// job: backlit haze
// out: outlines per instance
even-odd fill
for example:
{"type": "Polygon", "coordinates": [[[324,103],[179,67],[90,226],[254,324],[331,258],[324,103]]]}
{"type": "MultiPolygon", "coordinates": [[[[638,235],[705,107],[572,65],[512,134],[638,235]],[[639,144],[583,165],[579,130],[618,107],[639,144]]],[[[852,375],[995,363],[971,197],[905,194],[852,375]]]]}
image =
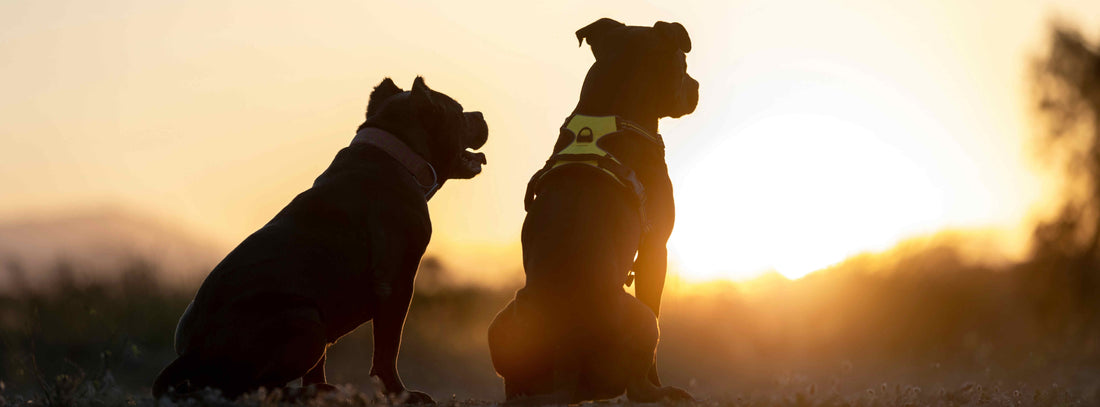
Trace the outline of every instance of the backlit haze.
{"type": "Polygon", "coordinates": [[[1029,133],[1026,63],[1044,44],[1047,23],[1056,16],[1080,25],[1085,33],[1100,33],[1100,1],[804,1],[628,2],[321,2],[200,1],[90,2],[29,1],[0,3],[0,217],[7,221],[101,206],[121,207],[161,219],[208,238],[226,251],[269,219],[323,171],[360,125],[370,89],[388,75],[406,89],[417,74],[470,109],[482,110],[490,126],[485,173],[471,181],[449,181],[430,203],[435,231],[429,249],[472,281],[515,281],[520,274],[519,236],[525,183],[547,158],[562,120],[573,108],[592,56],[587,46],[578,48],[573,31],[605,15],[631,25],[651,25],[658,20],[682,22],[693,38],[688,71],[702,84],[695,114],[660,122],[677,201],[677,225],[670,244],[673,273],[687,280],[745,279],[773,270],[793,279],[861,252],[886,249],[907,237],[960,228],[991,230],[1008,256],[1019,252],[1028,226],[1048,193],[1026,147],[1029,133]]]}

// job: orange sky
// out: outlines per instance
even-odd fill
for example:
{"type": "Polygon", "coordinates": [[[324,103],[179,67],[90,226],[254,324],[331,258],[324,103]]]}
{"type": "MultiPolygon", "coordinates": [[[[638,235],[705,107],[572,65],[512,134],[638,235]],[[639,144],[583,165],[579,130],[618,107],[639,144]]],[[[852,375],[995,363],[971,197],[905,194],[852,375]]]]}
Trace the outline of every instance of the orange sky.
{"type": "Polygon", "coordinates": [[[561,120],[571,110],[592,57],[587,47],[577,48],[573,31],[604,15],[638,26],[659,20],[683,22],[694,40],[688,71],[702,83],[699,109],[689,117],[661,122],[677,196],[678,222],[671,246],[675,269],[692,278],[742,278],[771,268],[794,277],[863,250],[885,248],[904,236],[951,227],[1014,227],[1026,219],[1044,191],[1023,148],[1027,131],[1024,62],[1039,51],[1050,16],[1062,16],[1092,33],[1100,31],[1100,1],[808,1],[594,2],[327,2],[323,4],[248,1],[132,2],[2,2],[0,11],[0,219],[99,205],[121,205],[158,216],[210,237],[228,248],[265,222],[322,171],[360,123],[369,89],[387,75],[406,87],[418,73],[433,87],[484,113],[490,126],[485,173],[471,182],[450,182],[430,203],[436,231],[428,251],[441,254],[471,278],[517,273],[523,187],[546,157],[561,120]]]}

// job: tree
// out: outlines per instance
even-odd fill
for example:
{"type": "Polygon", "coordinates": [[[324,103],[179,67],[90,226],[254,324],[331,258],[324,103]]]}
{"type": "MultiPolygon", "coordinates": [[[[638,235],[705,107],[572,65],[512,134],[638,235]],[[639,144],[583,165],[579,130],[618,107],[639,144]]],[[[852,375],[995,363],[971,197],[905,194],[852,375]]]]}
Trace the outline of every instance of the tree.
{"type": "Polygon", "coordinates": [[[1037,132],[1038,150],[1050,163],[1057,163],[1064,180],[1065,191],[1060,209],[1056,216],[1038,225],[1033,234],[1033,260],[1025,268],[1024,288],[1035,302],[1040,317],[1052,328],[1095,345],[1100,337],[1099,312],[1100,274],[1098,256],[1100,247],[1100,49],[1083,38],[1076,29],[1057,24],[1053,29],[1047,54],[1035,59],[1032,66],[1033,92],[1037,114],[1043,125],[1041,131],[1037,132]]]}
{"type": "Polygon", "coordinates": [[[1062,209],[1056,218],[1041,225],[1036,232],[1036,245],[1056,244],[1043,254],[1059,253],[1074,257],[1095,257],[1100,243],[1100,125],[1100,50],[1085,41],[1076,30],[1059,25],[1053,29],[1048,55],[1035,60],[1033,66],[1035,94],[1039,116],[1046,126],[1038,135],[1042,151],[1062,164],[1067,188],[1062,209]]]}

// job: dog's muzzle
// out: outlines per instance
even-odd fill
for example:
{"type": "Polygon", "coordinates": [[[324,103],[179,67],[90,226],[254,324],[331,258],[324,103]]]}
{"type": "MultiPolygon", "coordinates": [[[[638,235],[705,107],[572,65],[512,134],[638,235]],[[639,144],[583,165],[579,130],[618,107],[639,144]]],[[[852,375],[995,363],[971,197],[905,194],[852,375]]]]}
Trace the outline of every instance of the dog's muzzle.
{"type": "Polygon", "coordinates": [[[674,118],[678,118],[691,113],[696,109],[699,98],[699,82],[685,74],[682,79],[676,93],[674,103],[674,112],[670,116],[674,118]]]}
{"type": "Polygon", "coordinates": [[[465,114],[467,130],[464,142],[466,149],[460,152],[458,159],[451,173],[451,178],[466,179],[471,178],[479,174],[482,170],[482,165],[488,164],[484,153],[473,151],[482,147],[486,143],[488,133],[487,124],[481,112],[466,112],[465,114]]]}

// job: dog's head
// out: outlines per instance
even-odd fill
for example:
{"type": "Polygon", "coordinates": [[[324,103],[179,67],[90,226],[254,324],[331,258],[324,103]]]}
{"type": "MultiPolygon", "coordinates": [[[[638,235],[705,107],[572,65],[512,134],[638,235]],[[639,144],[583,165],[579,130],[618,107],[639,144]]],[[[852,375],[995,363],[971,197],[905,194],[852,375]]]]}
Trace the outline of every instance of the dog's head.
{"type": "Polygon", "coordinates": [[[653,27],[629,26],[609,18],[602,18],[577,31],[576,36],[579,43],[588,42],[596,59],[594,69],[598,66],[609,74],[627,78],[630,86],[638,86],[651,90],[658,117],[679,117],[693,112],[698,102],[699,83],[687,73],[686,55],[691,49],[691,40],[685,28],[679,23],[656,22],[653,27]]]}
{"type": "Polygon", "coordinates": [[[423,78],[417,76],[410,91],[401,90],[390,78],[384,79],[371,93],[366,113],[367,119],[363,126],[379,127],[396,135],[434,167],[440,184],[447,179],[469,179],[480,173],[482,165],[486,163],[485,154],[466,149],[479,149],[486,143],[488,131],[482,113],[477,111],[465,112],[459,103],[445,94],[430,89],[425,83],[423,78]]]}

